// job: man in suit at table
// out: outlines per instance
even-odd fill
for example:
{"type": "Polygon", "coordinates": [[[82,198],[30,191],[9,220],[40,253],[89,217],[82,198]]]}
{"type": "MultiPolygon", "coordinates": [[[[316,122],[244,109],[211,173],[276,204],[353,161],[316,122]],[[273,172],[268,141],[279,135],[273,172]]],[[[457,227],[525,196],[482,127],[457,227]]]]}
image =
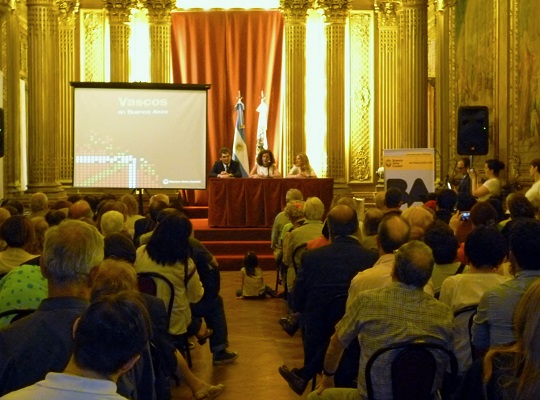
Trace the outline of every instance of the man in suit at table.
{"type": "Polygon", "coordinates": [[[213,166],[209,176],[213,178],[241,178],[242,174],[239,162],[232,160],[231,154],[231,150],[226,147],[220,148],[220,160],[215,162],[213,166]]]}

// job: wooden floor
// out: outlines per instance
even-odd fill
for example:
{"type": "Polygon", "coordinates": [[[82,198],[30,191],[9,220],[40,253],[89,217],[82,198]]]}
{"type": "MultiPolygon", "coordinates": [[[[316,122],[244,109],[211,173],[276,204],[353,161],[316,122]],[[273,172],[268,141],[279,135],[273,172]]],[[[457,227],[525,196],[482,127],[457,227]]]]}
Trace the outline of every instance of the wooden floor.
{"type": "MultiPolygon", "coordinates": [[[[295,400],[307,398],[310,385],[302,397],[296,395],[278,373],[278,367],[286,363],[290,368],[303,366],[303,355],[301,339],[298,332],[292,339],[283,331],[277,320],[286,313],[286,306],[283,299],[248,300],[237,300],[234,293],[239,287],[240,272],[221,272],[222,285],[221,294],[224,300],[229,332],[230,349],[239,352],[239,357],[234,363],[217,366],[213,366],[208,344],[196,347],[192,352],[193,358],[192,371],[199,377],[212,384],[223,383],[226,391],[217,399],[224,400],[253,399],[288,399],[295,400]]],[[[192,393],[186,385],[182,384],[173,390],[173,399],[177,400],[192,399],[192,393]]],[[[272,287],[275,285],[275,272],[264,271],[265,283],[272,287]]]]}

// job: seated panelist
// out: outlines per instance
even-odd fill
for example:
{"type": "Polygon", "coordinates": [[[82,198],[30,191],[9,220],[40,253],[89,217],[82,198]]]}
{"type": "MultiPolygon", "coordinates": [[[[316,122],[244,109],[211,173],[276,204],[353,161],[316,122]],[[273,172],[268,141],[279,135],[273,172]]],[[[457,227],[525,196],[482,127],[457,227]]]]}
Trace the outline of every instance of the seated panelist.
{"type": "Polygon", "coordinates": [[[270,150],[261,150],[258,155],[256,159],[256,164],[250,172],[249,177],[252,178],[279,178],[282,176],[275,164],[275,160],[273,154],[270,150]]]}
{"type": "Polygon", "coordinates": [[[316,173],[311,166],[309,160],[308,156],[304,153],[298,153],[295,157],[295,165],[292,167],[287,176],[289,178],[315,178],[317,177],[316,173]]]}
{"type": "Polygon", "coordinates": [[[242,174],[239,162],[232,160],[231,151],[228,147],[224,147],[220,149],[220,160],[215,162],[213,166],[209,176],[215,178],[241,178],[242,174]]]}

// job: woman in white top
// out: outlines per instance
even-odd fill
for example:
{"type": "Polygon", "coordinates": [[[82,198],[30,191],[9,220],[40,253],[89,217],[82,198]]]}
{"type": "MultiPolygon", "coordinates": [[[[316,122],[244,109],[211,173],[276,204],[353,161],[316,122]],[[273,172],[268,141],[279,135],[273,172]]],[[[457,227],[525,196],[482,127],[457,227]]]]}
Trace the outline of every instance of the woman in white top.
{"type": "Polygon", "coordinates": [[[298,153],[295,157],[295,165],[291,169],[287,177],[294,178],[316,178],[317,176],[310,164],[308,156],[304,153],[298,153]]]}
{"type": "MultiPolygon", "coordinates": [[[[149,240],[147,245],[143,245],[137,249],[135,268],[136,272],[156,272],[166,277],[173,284],[175,292],[172,311],[170,318],[169,332],[174,335],[179,335],[185,333],[191,321],[191,314],[190,303],[196,303],[202,298],[204,291],[194,261],[190,258],[191,250],[189,243],[189,238],[192,232],[192,225],[189,219],[182,215],[173,214],[166,217],[158,224],[149,240]]],[[[164,282],[156,280],[158,298],[159,296],[167,305],[170,298],[170,291],[164,282]]]]}
{"type": "Polygon", "coordinates": [[[250,178],[273,178],[282,176],[275,164],[275,160],[273,154],[270,150],[263,150],[259,152],[256,160],[256,164],[250,172],[250,178]]]}
{"type": "Polygon", "coordinates": [[[477,197],[479,201],[485,201],[494,196],[499,196],[501,193],[501,182],[499,178],[499,172],[505,168],[505,163],[495,159],[490,159],[485,162],[484,168],[487,179],[483,184],[478,182],[478,177],[475,170],[470,169],[469,174],[471,179],[472,191],[473,196],[477,197]]]}
{"type": "Polygon", "coordinates": [[[540,195],[540,170],[539,172],[540,164],[540,159],[535,159],[531,161],[530,166],[529,172],[530,176],[534,179],[534,183],[530,189],[526,192],[525,196],[530,200],[536,195],[540,195]]]}

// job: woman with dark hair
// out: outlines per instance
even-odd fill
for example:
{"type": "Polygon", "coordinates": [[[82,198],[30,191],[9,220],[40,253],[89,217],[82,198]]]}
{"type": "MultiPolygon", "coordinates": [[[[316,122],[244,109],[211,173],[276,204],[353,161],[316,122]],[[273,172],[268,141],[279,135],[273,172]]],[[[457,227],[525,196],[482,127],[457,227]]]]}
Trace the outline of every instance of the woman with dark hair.
{"type": "MultiPolygon", "coordinates": [[[[187,328],[191,321],[190,303],[196,303],[202,298],[204,291],[197,272],[195,264],[190,257],[191,249],[189,242],[189,238],[192,232],[192,224],[186,216],[173,214],[166,217],[158,224],[147,244],[138,248],[135,266],[137,272],[156,272],[166,277],[173,284],[175,291],[174,303],[170,321],[169,333],[176,335],[187,333],[187,328]]],[[[168,303],[170,296],[168,287],[162,281],[157,281],[158,297],[168,303]]]]}
{"type": "Polygon", "coordinates": [[[501,182],[499,178],[499,172],[505,168],[505,163],[495,159],[485,161],[484,168],[487,179],[483,184],[478,184],[478,177],[475,170],[471,169],[468,171],[471,178],[472,192],[473,196],[477,197],[479,201],[485,201],[492,196],[499,196],[501,193],[501,182]]]}
{"type": "Polygon", "coordinates": [[[454,398],[458,400],[504,400],[508,399],[517,400],[537,399],[540,392],[540,347],[538,343],[540,339],[540,314],[538,310],[540,306],[540,280],[536,280],[528,289],[521,299],[515,311],[514,318],[515,331],[517,340],[512,344],[490,349],[483,360],[477,360],[466,374],[463,381],[454,398]]]}
{"type": "Polygon", "coordinates": [[[530,189],[526,192],[525,196],[530,200],[536,195],[540,195],[540,159],[535,159],[531,161],[530,166],[529,172],[530,176],[534,179],[534,183],[530,189]]]}
{"type": "Polygon", "coordinates": [[[263,150],[259,152],[256,160],[256,164],[250,172],[250,178],[268,178],[281,177],[281,174],[275,164],[275,159],[273,153],[269,150],[263,150]]]}
{"type": "Polygon", "coordinates": [[[295,165],[291,169],[286,177],[295,178],[316,178],[317,176],[310,164],[308,156],[304,153],[297,153],[295,157],[295,165]]]}

